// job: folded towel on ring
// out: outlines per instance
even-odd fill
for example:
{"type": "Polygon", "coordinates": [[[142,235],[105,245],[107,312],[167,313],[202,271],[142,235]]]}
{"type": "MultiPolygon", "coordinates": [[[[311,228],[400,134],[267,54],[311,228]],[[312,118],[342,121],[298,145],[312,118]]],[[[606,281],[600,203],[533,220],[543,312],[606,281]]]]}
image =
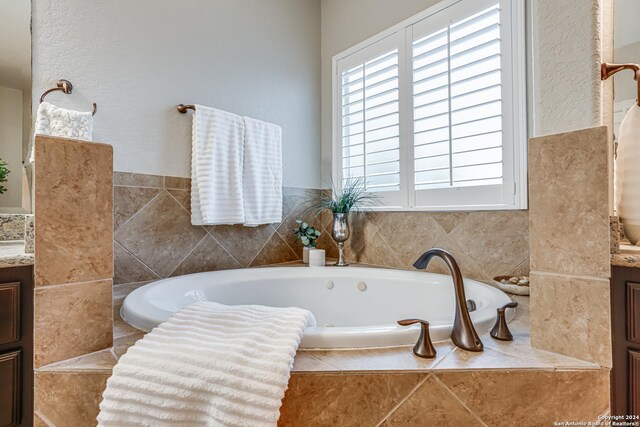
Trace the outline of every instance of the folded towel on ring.
{"type": "MultiPolygon", "coordinates": [[[[34,135],[38,134],[52,136],[91,141],[93,129],[93,116],[91,112],[82,112],[61,108],[45,101],[39,103],[34,126],[34,135]]],[[[34,164],[34,145],[32,140],[31,145],[29,162],[34,164]]]]}

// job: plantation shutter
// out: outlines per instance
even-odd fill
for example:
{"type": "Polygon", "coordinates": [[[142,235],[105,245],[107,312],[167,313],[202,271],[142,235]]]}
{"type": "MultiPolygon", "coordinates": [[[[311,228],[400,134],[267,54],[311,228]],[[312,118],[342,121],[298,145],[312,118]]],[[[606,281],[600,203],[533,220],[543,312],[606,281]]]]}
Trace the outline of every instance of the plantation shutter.
{"type": "Polygon", "coordinates": [[[485,203],[492,200],[497,204],[504,201],[503,128],[503,96],[501,40],[501,15],[498,2],[484,2],[478,3],[476,11],[469,11],[469,1],[459,15],[451,8],[445,16],[434,15],[418,23],[413,27],[412,57],[414,181],[416,205],[450,205],[453,199],[460,199],[460,194],[468,193],[468,203],[485,203]],[[450,192],[452,188],[458,188],[462,192],[450,192]]]}
{"type": "Polygon", "coordinates": [[[399,202],[401,185],[400,166],[400,71],[398,37],[391,36],[351,57],[348,61],[341,61],[338,67],[340,87],[340,113],[341,121],[339,130],[341,141],[341,181],[360,179],[368,191],[378,193],[388,203],[399,202]]]}
{"type": "Polygon", "coordinates": [[[333,177],[338,187],[348,180],[361,179],[368,191],[376,193],[381,201],[379,209],[398,210],[474,210],[527,208],[526,161],[527,144],[524,12],[524,0],[452,0],[441,3],[334,57],[333,140],[333,177]]]}

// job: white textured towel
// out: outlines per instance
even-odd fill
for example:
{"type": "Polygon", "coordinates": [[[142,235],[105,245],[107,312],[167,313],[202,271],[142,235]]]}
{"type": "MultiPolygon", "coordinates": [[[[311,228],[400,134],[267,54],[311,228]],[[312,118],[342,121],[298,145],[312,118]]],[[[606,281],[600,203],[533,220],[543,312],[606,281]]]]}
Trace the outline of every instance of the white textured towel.
{"type": "Polygon", "coordinates": [[[279,409],[286,390],[296,351],[306,326],[316,325],[312,312],[297,308],[278,308],[259,306],[226,306],[211,302],[197,302],[185,308],[147,334],[121,357],[108,381],[100,407],[97,426],[152,426],[157,427],[170,426],[193,427],[210,426],[275,426],[279,417],[279,409]]]}
{"type": "Polygon", "coordinates": [[[282,129],[277,125],[250,118],[244,117],[245,127],[244,150],[243,186],[245,221],[245,226],[254,226],[262,224],[277,223],[282,221],[282,129]]]}
{"type": "MultiPolygon", "coordinates": [[[[64,109],[44,101],[39,104],[36,116],[34,131],[34,135],[37,134],[91,141],[93,129],[93,117],[91,112],[82,112],[64,109]]],[[[34,163],[34,146],[32,141],[29,162],[34,163]]]]}
{"type": "Polygon", "coordinates": [[[230,224],[240,224],[244,222],[243,193],[242,183],[244,146],[244,121],[241,116],[204,106],[196,105],[193,121],[192,140],[192,183],[191,196],[192,224],[197,225],[230,224]]]}

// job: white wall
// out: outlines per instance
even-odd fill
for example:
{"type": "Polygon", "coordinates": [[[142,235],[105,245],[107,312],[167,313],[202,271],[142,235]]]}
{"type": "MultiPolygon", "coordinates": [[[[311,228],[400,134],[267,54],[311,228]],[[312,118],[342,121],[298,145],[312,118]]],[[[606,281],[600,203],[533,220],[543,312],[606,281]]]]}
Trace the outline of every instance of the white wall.
{"type": "MultiPolygon", "coordinates": [[[[529,135],[537,136],[597,126],[603,122],[603,86],[599,78],[599,66],[601,59],[602,3],[612,0],[526,0],[528,33],[529,91],[529,135]]],[[[329,180],[331,173],[331,88],[332,80],[331,60],[334,55],[435,4],[439,0],[397,0],[392,3],[384,0],[322,0],[322,141],[323,177],[329,180]]]]}
{"type": "MultiPolygon", "coordinates": [[[[640,25],[637,24],[640,17],[640,1],[636,0],[615,0],[615,16],[614,20],[615,24],[615,45],[617,49],[640,41],[640,25]]],[[[640,63],[640,57],[635,61],[640,63]]]]}
{"type": "Polygon", "coordinates": [[[8,181],[2,184],[7,188],[6,192],[0,196],[0,207],[3,211],[7,212],[6,208],[20,208],[22,205],[22,103],[23,95],[21,90],[0,86],[0,158],[8,163],[8,169],[12,172],[7,176],[8,181]]]}
{"type": "Polygon", "coordinates": [[[68,78],[74,85],[73,95],[52,94],[48,100],[66,108],[89,110],[93,101],[99,105],[95,120],[94,140],[114,145],[115,169],[120,171],[189,177],[191,118],[176,111],[177,103],[200,103],[279,124],[284,128],[284,183],[291,186],[316,187],[320,184],[320,0],[92,0],[33,0],[34,103],[44,89],[52,86],[58,78],[68,78]]]}

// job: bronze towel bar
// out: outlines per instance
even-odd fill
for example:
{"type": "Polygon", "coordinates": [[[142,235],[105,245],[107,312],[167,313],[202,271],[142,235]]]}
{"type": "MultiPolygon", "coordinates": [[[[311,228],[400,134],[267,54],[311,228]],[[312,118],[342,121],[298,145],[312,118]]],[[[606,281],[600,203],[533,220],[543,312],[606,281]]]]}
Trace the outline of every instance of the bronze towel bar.
{"type": "Polygon", "coordinates": [[[180,104],[177,106],[177,110],[181,113],[184,114],[188,111],[186,110],[194,110],[195,112],[195,105],[190,104],[184,105],[186,104],[180,104]]]}
{"type": "Polygon", "coordinates": [[[640,107],[640,65],[631,63],[623,64],[618,64],[602,63],[601,68],[601,79],[605,80],[617,73],[623,70],[627,70],[628,69],[634,71],[634,79],[637,83],[638,89],[636,102],[640,107]]]}
{"type": "MultiPolygon", "coordinates": [[[[66,94],[72,94],[73,86],[71,82],[65,79],[61,79],[56,83],[56,87],[47,90],[40,96],[39,102],[42,103],[47,95],[52,92],[57,91],[61,91],[66,94]]],[[[97,111],[97,107],[96,103],[93,103],[92,115],[95,115],[97,111]]]]}

